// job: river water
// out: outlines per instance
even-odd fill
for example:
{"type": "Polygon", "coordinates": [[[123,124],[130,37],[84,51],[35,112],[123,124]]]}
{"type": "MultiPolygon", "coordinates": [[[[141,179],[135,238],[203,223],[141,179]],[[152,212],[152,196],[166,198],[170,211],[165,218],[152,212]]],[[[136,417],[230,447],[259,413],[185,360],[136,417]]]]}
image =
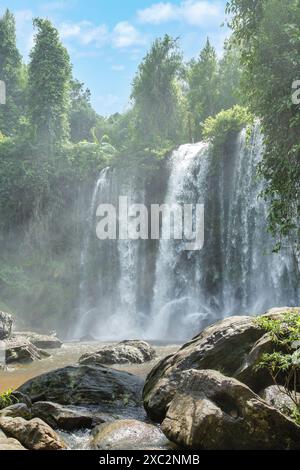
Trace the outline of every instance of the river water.
{"type": "MultiPolygon", "coordinates": [[[[15,389],[30,379],[47,372],[76,363],[83,354],[96,352],[103,346],[113,343],[85,342],[67,342],[59,349],[47,350],[52,356],[39,361],[35,361],[28,364],[12,364],[4,371],[0,371],[0,393],[10,388],[15,389]]],[[[158,357],[154,360],[143,364],[128,364],[111,366],[116,369],[126,371],[142,377],[145,377],[159,360],[168,355],[173,353],[179,349],[180,345],[160,344],[156,343],[151,345],[155,348],[158,357]]]]}

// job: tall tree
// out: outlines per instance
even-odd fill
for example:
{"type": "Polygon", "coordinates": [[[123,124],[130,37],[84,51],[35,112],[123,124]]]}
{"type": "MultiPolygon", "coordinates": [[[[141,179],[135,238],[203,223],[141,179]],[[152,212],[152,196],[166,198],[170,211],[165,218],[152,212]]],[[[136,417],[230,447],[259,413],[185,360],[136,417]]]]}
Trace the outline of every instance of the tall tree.
{"type": "Polygon", "coordinates": [[[34,47],[30,54],[29,75],[29,105],[31,121],[35,129],[36,137],[45,147],[52,147],[53,145],[62,143],[69,135],[69,122],[68,118],[70,90],[71,70],[70,58],[67,51],[60,41],[58,31],[54,27],[49,20],[38,18],[34,20],[34,25],[37,30],[34,47]]]}
{"type": "Polygon", "coordinates": [[[70,121],[71,141],[77,143],[80,141],[93,141],[92,129],[97,125],[97,114],[93,109],[90,102],[91,94],[89,89],[84,89],[84,84],[79,82],[78,80],[72,80],[71,85],[71,92],[70,121]]]}
{"type": "Polygon", "coordinates": [[[270,200],[269,224],[271,231],[279,236],[278,249],[282,239],[289,235],[294,237],[294,241],[300,246],[300,149],[299,145],[300,127],[299,105],[293,104],[292,97],[293,90],[292,86],[294,81],[299,79],[300,61],[300,5],[299,0],[290,0],[286,2],[279,0],[232,0],[228,4],[228,10],[232,16],[231,26],[234,32],[235,37],[241,48],[243,65],[245,70],[243,79],[244,87],[244,92],[253,113],[260,118],[265,142],[265,149],[260,170],[266,181],[265,197],[270,200]]]}
{"type": "Polygon", "coordinates": [[[188,90],[187,97],[188,103],[188,107],[192,122],[192,130],[193,138],[199,140],[201,137],[201,125],[207,117],[214,115],[217,111],[217,96],[218,84],[217,80],[218,76],[218,63],[216,53],[214,48],[210,43],[209,39],[208,39],[197,60],[192,60],[189,65],[187,74],[188,90]]]}
{"type": "Polygon", "coordinates": [[[164,38],[155,40],[150,50],[140,65],[133,83],[133,87],[131,97],[134,101],[136,113],[136,128],[139,138],[144,142],[158,143],[161,139],[176,141],[180,132],[180,102],[178,78],[180,74],[182,59],[178,49],[177,40],[167,35],[164,38]]]}
{"type": "Polygon", "coordinates": [[[224,52],[223,56],[219,62],[218,79],[218,90],[217,103],[218,111],[226,110],[238,104],[242,104],[241,81],[242,73],[242,69],[240,51],[235,42],[231,39],[225,41],[224,46],[224,52]]]}
{"type": "Polygon", "coordinates": [[[21,56],[16,45],[16,31],[14,15],[7,9],[2,18],[0,18],[0,80],[4,81],[6,85],[6,104],[0,107],[0,131],[4,134],[9,136],[15,133],[20,117],[20,109],[22,98],[21,94],[22,88],[22,65],[21,56]]]}

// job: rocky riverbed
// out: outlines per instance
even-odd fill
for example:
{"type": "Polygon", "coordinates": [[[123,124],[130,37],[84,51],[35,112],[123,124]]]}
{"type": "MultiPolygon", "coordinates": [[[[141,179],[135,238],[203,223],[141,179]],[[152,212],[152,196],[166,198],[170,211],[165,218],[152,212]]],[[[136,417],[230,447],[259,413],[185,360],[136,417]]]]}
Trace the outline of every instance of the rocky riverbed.
{"type": "MultiPolygon", "coordinates": [[[[11,397],[12,403],[0,410],[0,449],[37,450],[89,449],[106,450],[129,449],[172,449],[176,448],[207,449],[300,449],[300,428],[287,412],[293,404],[288,400],[283,387],[274,386],[267,371],[257,371],[256,365],[264,353],[275,347],[271,339],[258,324],[254,317],[246,316],[229,317],[206,328],[184,346],[150,344],[139,340],[100,344],[96,342],[83,342],[62,344],[56,337],[51,341],[30,332],[17,334],[6,327],[8,342],[19,336],[37,348],[31,341],[39,341],[38,349],[47,353],[27,360],[13,361],[6,370],[1,372],[1,389],[11,385],[16,389],[11,397]],[[45,349],[50,343],[54,347],[45,349]]],[[[296,316],[300,314],[300,309],[272,309],[267,314],[267,318],[280,318],[288,311],[296,316]]]]}

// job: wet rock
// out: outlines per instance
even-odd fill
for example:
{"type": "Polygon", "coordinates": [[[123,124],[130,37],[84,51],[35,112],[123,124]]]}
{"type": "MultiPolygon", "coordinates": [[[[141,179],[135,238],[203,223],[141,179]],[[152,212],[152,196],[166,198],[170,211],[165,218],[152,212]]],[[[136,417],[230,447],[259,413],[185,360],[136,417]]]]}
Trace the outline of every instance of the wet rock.
{"type": "Polygon", "coordinates": [[[16,390],[14,390],[13,393],[14,400],[16,400],[16,403],[23,403],[29,408],[31,408],[32,404],[30,397],[16,390]]]}
{"type": "Polygon", "coordinates": [[[165,358],[157,364],[147,377],[143,393],[144,401],[144,405],[148,414],[153,420],[160,421],[164,419],[167,407],[176,392],[177,387],[182,372],[189,369],[213,369],[222,371],[227,375],[234,376],[243,364],[253,346],[264,334],[263,330],[259,328],[252,317],[244,316],[236,316],[227,318],[213,325],[206,328],[197,336],[192,340],[186,344],[176,353],[165,358]]]}
{"type": "Polygon", "coordinates": [[[150,361],[156,357],[156,352],[147,342],[136,340],[126,340],[114,345],[105,346],[95,353],[83,355],[80,359],[79,362],[83,364],[105,364],[109,365],[114,364],[128,364],[126,363],[141,364],[150,361]]]}
{"type": "Polygon", "coordinates": [[[4,312],[0,311],[0,339],[1,341],[6,339],[10,337],[11,335],[13,323],[13,320],[12,315],[9,314],[4,312]]]}
{"type": "Polygon", "coordinates": [[[30,450],[61,450],[67,447],[57,434],[44,422],[38,418],[35,418],[29,421],[21,418],[0,417],[0,427],[5,434],[16,439],[25,447],[30,450]]]}
{"type": "Polygon", "coordinates": [[[31,417],[31,411],[26,404],[22,403],[16,403],[5,408],[0,411],[0,417],[9,417],[13,418],[17,417],[21,417],[25,419],[30,419],[31,417]]]}
{"type": "Polygon", "coordinates": [[[162,430],[170,440],[183,447],[194,449],[221,450],[266,450],[289,449],[300,449],[300,427],[273,407],[269,405],[245,385],[233,378],[227,377],[219,372],[212,370],[189,370],[181,373],[181,383],[168,408],[165,419],[162,424],[162,430]]]}
{"type": "Polygon", "coordinates": [[[15,331],[14,336],[24,338],[26,339],[32,344],[36,347],[40,349],[56,349],[61,348],[61,347],[63,343],[57,338],[55,334],[51,335],[42,334],[34,332],[16,332],[15,331]]]}
{"type": "Polygon", "coordinates": [[[32,402],[43,401],[48,401],[65,405],[97,405],[99,411],[104,411],[115,412],[119,414],[121,409],[127,409],[141,407],[141,392],[143,383],[142,379],[131,374],[111,369],[104,366],[98,366],[82,365],[77,364],[49,372],[34,378],[30,380],[19,388],[18,390],[30,396],[32,402]]]}
{"type": "Polygon", "coordinates": [[[48,424],[54,429],[59,429],[68,431],[80,429],[86,429],[95,427],[97,425],[114,419],[111,415],[99,412],[97,408],[93,407],[67,406],[60,405],[52,402],[35,402],[32,407],[32,416],[40,418],[48,424]]]}
{"type": "MultiPolygon", "coordinates": [[[[286,389],[282,386],[272,385],[261,391],[260,397],[270,405],[276,408],[285,414],[290,414],[295,408],[295,403],[291,397],[287,394],[286,389]]],[[[296,398],[293,394],[293,398],[297,400],[300,404],[300,393],[296,393],[296,398]]],[[[291,390],[289,393],[293,393],[291,390]]]]}
{"type": "Polygon", "coordinates": [[[39,349],[31,343],[28,339],[21,337],[17,337],[13,336],[11,339],[6,341],[6,362],[7,364],[19,362],[22,363],[31,362],[35,360],[40,360],[51,355],[45,351],[39,349]]]}
{"type": "Polygon", "coordinates": [[[93,431],[93,436],[91,442],[92,449],[97,450],[139,450],[162,449],[171,449],[175,447],[164,435],[160,429],[154,425],[135,420],[130,420],[118,420],[111,423],[107,423],[96,427],[93,431]]]}

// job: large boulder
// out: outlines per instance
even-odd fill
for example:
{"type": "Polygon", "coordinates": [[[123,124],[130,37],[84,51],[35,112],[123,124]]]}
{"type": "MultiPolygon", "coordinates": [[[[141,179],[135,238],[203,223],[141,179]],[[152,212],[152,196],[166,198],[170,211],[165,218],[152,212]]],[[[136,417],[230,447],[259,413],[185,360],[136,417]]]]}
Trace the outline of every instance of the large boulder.
{"type": "Polygon", "coordinates": [[[186,344],[176,353],[165,358],[156,365],[147,377],[143,393],[145,409],[153,420],[160,421],[164,418],[167,406],[172,399],[176,391],[178,382],[183,371],[190,369],[212,369],[219,370],[230,376],[234,376],[239,370],[246,359],[254,344],[263,336],[264,332],[256,323],[253,317],[244,316],[229,317],[206,328],[197,336],[192,340],[186,344]]]}
{"type": "Polygon", "coordinates": [[[300,314],[300,307],[291,307],[285,306],[287,307],[277,307],[269,309],[268,311],[263,314],[263,316],[268,316],[269,318],[276,319],[282,317],[282,315],[286,314],[287,313],[295,313],[300,314]]]}
{"type": "Polygon", "coordinates": [[[0,311],[0,341],[4,340],[10,337],[11,335],[13,323],[13,320],[12,315],[9,314],[4,312],[0,311]]]}
{"type": "Polygon", "coordinates": [[[43,359],[43,358],[51,356],[48,352],[39,349],[30,342],[27,338],[21,337],[16,337],[14,336],[5,342],[6,344],[6,364],[15,363],[25,363],[43,359]]]}
{"type": "Polygon", "coordinates": [[[25,332],[15,332],[14,335],[15,336],[19,338],[24,338],[26,339],[32,344],[36,347],[40,349],[56,349],[61,348],[61,347],[63,343],[57,338],[56,334],[46,335],[48,334],[42,334],[34,332],[27,331],[25,332]]]}
{"type": "Polygon", "coordinates": [[[1,410],[0,411],[0,417],[9,417],[13,418],[17,417],[21,417],[25,419],[30,419],[31,417],[31,411],[25,403],[16,403],[14,404],[9,406],[1,410]]]}
{"type": "Polygon", "coordinates": [[[80,365],[76,364],[49,372],[34,378],[30,380],[19,388],[19,391],[30,396],[32,402],[43,401],[48,401],[65,405],[97,405],[99,411],[119,412],[120,409],[133,409],[141,406],[141,401],[142,379],[131,374],[124,372],[111,369],[105,366],[80,365]]]}
{"type": "Polygon", "coordinates": [[[48,402],[35,402],[32,406],[31,412],[33,417],[37,417],[41,419],[51,426],[54,429],[59,429],[67,431],[92,428],[102,423],[113,420],[112,416],[108,414],[99,412],[94,406],[89,407],[60,405],[58,403],[48,402]]]}
{"type": "Polygon", "coordinates": [[[175,447],[165,436],[159,428],[151,424],[131,419],[125,420],[118,420],[111,423],[107,423],[96,427],[93,431],[93,436],[91,442],[92,449],[97,450],[130,450],[171,449],[175,447]]]}
{"type": "Polygon", "coordinates": [[[296,393],[296,397],[292,391],[287,391],[283,386],[273,385],[261,391],[259,395],[265,401],[272,406],[278,409],[283,413],[289,415],[294,411],[295,407],[295,400],[300,404],[300,392],[296,393]]]}
{"type": "Polygon", "coordinates": [[[28,421],[22,418],[0,417],[0,428],[6,435],[16,439],[25,447],[30,450],[61,450],[67,447],[57,434],[45,423],[41,420],[37,418],[28,421]]]}
{"type": "Polygon", "coordinates": [[[271,375],[263,368],[258,370],[256,366],[257,366],[263,354],[273,353],[274,348],[274,344],[269,334],[264,334],[261,338],[256,341],[250,351],[244,359],[241,365],[238,369],[234,374],[235,377],[242,382],[247,384],[252,389],[257,392],[273,383],[271,375]]]}
{"type": "Polygon", "coordinates": [[[20,442],[13,438],[8,438],[2,430],[0,428],[0,451],[6,451],[6,450],[10,451],[28,450],[20,444],[20,442]]]}
{"type": "Polygon", "coordinates": [[[83,364],[105,364],[109,365],[114,364],[124,364],[128,363],[139,364],[150,361],[156,357],[156,352],[147,342],[136,340],[126,340],[114,345],[103,346],[99,351],[91,354],[85,354],[80,358],[79,362],[83,364]]]}
{"type": "Polygon", "coordinates": [[[273,407],[269,405],[245,385],[233,378],[227,377],[219,372],[212,370],[189,370],[181,373],[181,380],[176,393],[170,403],[164,420],[161,427],[163,431],[170,440],[181,446],[192,449],[219,450],[257,450],[300,449],[300,427],[273,407]]]}

